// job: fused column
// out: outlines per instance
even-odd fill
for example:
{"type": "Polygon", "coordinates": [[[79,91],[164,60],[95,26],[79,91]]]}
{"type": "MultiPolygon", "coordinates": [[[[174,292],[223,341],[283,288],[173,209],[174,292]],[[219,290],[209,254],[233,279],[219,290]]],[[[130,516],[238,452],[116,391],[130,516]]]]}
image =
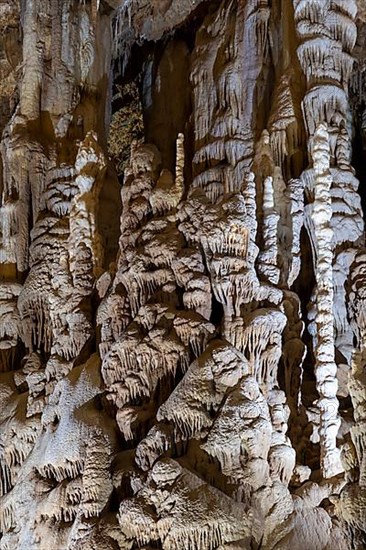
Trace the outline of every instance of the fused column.
{"type": "Polygon", "coordinates": [[[333,271],[332,267],[333,257],[332,243],[333,233],[331,228],[332,208],[330,190],[332,182],[329,170],[330,156],[328,134],[326,125],[322,124],[317,127],[314,138],[312,152],[315,176],[313,219],[315,231],[316,248],[316,312],[317,340],[315,349],[316,363],[315,367],[316,383],[319,398],[317,403],[320,413],[320,431],[321,465],[324,477],[328,478],[338,474],[343,470],[340,460],[340,454],[337,448],[336,439],[340,423],[338,414],[337,383],[337,368],[334,355],[333,312],[333,271]]]}

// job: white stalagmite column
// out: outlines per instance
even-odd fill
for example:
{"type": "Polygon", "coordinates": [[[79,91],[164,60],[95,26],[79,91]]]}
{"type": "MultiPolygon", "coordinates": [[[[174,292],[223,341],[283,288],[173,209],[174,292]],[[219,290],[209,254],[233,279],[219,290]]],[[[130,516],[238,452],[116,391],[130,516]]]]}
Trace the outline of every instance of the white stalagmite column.
{"type": "Polygon", "coordinates": [[[316,263],[316,312],[317,340],[315,352],[316,356],[316,365],[315,369],[317,390],[319,394],[318,406],[320,413],[320,430],[321,466],[324,477],[329,478],[343,471],[340,459],[340,454],[336,444],[336,438],[340,424],[340,420],[338,415],[337,382],[337,369],[334,353],[333,302],[333,274],[332,265],[333,257],[332,242],[333,232],[331,228],[332,206],[330,189],[332,181],[330,173],[330,149],[327,128],[325,124],[319,124],[316,130],[313,141],[312,154],[315,177],[315,192],[313,212],[312,216],[314,225],[317,254],[316,263]]]}
{"type": "Polygon", "coordinates": [[[263,232],[264,250],[260,253],[258,265],[258,268],[263,275],[273,284],[278,284],[280,275],[280,271],[278,267],[278,232],[277,228],[280,216],[275,209],[275,202],[273,182],[273,178],[270,176],[265,179],[263,193],[263,232]]]}
{"type": "Polygon", "coordinates": [[[185,161],[184,140],[184,134],[179,132],[176,142],[176,174],[175,183],[183,192],[184,186],[184,165],[185,161]]]}

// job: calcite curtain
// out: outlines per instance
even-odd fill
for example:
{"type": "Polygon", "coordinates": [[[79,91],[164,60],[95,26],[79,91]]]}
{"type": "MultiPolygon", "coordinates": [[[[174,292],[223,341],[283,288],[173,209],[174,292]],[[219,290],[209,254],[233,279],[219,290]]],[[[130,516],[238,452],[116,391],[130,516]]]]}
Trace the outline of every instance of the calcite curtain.
{"type": "Polygon", "coordinates": [[[352,550],[366,549],[366,255],[363,211],[366,207],[366,2],[362,0],[1,0],[0,5],[0,509],[0,550],[352,550]]]}

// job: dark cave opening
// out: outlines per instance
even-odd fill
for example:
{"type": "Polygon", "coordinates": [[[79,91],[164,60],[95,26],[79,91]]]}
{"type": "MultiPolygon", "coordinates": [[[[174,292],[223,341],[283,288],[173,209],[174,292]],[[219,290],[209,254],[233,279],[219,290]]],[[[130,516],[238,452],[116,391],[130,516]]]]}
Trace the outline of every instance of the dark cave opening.
{"type": "Polygon", "coordinates": [[[192,115],[192,95],[190,77],[191,54],[195,46],[197,33],[207,15],[215,13],[220,4],[219,0],[201,2],[183,23],[171,32],[165,34],[157,41],[133,42],[130,54],[123,67],[121,58],[117,57],[112,61],[111,123],[109,135],[109,148],[121,185],[123,181],[123,173],[130,156],[130,145],[133,139],[154,144],[162,154],[163,166],[174,173],[175,167],[176,139],[179,133],[185,133],[185,180],[189,183],[192,179],[192,170],[194,131],[191,121],[192,115]]]}
{"type": "Polygon", "coordinates": [[[366,151],[366,143],[365,136],[362,135],[362,131],[360,119],[361,119],[361,114],[366,107],[363,103],[358,110],[358,116],[355,116],[354,135],[352,146],[352,165],[355,170],[356,176],[360,183],[359,184],[358,192],[361,198],[361,204],[364,217],[366,216],[366,165],[365,161],[366,151]]]}

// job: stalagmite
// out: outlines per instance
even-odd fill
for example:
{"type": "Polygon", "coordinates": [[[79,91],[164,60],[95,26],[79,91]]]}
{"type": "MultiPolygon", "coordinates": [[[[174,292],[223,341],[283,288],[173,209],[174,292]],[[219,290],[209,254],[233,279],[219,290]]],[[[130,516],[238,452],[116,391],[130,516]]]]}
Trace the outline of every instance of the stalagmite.
{"type": "Polygon", "coordinates": [[[333,279],[332,262],[333,258],[331,221],[332,209],[330,189],[331,183],[328,136],[326,125],[319,125],[315,133],[312,148],[312,154],[315,176],[313,218],[317,250],[316,269],[316,319],[317,331],[316,360],[315,371],[319,396],[318,405],[320,412],[320,429],[321,463],[324,476],[328,478],[338,474],[343,470],[336,442],[337,433],[340,426],[340,420],[338,414],[336,367],[334,355],[333,313],[333,279]]]}
{"type": "Polygon", "coordinates": [[[278,283],[280,274],[277,265],[277,257],[278,253],[277,240],[277,227],[280,215],[275,211],[274,197],[273,182],[271,177],[267,177],[264,182],[263,199],[263,237],[265,244],[265,248],[260,254],[258,260],[260,273],[269,281],[274,284],[278,283]]]}

